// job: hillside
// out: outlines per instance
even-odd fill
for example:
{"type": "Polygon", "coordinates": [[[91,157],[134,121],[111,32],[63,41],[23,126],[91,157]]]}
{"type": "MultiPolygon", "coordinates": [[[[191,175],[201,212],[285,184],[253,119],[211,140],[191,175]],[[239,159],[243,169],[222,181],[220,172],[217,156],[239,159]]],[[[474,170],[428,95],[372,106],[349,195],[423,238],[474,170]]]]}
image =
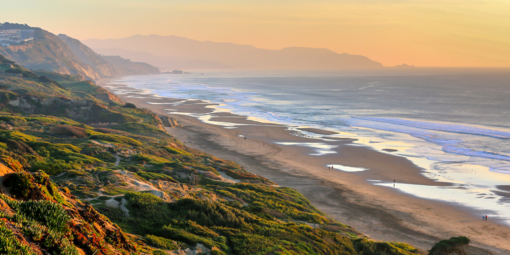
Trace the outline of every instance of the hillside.
{"type": "Polygon", "coordinates": [[[112,77],[122,75],[122,72],[118,68],[104,60],[103,58],[88,47],[82,44],[80,41],[63,34],[59,34],[58,38],[62,40],[72,51],[79,59],[83,63],[89,66],[98,74],[102,77],[112,77]]]}
{"type": "Polygon", "coordinates": [[[129,59],[125,59],[119,56],[102,56],[102,59],[115,66],[121,71],[121,75],[126,75],[149,74],[158,74],[161,72],[158,68],[143,62],[133,62],[129,59]]]}
{"type": "Polygon", "coordinates": [[[101,74],[105,77],[112,77],[128,75],[151,74],[159,74],[160,70],[157,68],[148,64],[140,62],[133,62],[127,59],[124,59],[118,56],[102,56],[96,53],[91,49],[77,40],[63,34],[58,35],[58,37],[65,42],[80,59],[84,63],[92,67],[96,72],[101,74]]]}
{"type": "Polygon", "coordinates": [[[136,64],[117,66],[108,62],[92,50],[77,40],[64,35],[57,36],[40,28],[31,27],[24,25],[5,23],[0,25],[0,30],[15,29],[34,30],[34,35],[33,40],[27,42],[19,45],[6,45],[0,46],[0,53],[7,58],[16,62],[29,69],[34,70],[53,72],[70,75],[79,75],[94,80],[124,75],[139,74],[146,74],[159,73],[159,69],[152,67],[147,67],[140,69],[135,73],[131,71],[135,69],[141,65],[136,64]]]}
{"type": "Polygon", "coordinates": [[[405,243],[373,241],[349,226],[335,221],[314,207],[308,200],[295,190],[277,186],[263,177],[249,173],[240,165],[189,148],[164,131],[163,123],[159,117],[150,111],[127,104],[90,82],[82,81],[79,77],[46,72],[33,72],[0,56],[0,233],[0,253],[5,254],[256,254],[415,254],[417,250],[405,243]]]}
{"type": "MultiPolygon", "coordinates": [[[[56,36],[40,28],[27,27],[35,31],[33,41],[24,45],[4,46],[0,47],[0,54],[18,63],[27,68],[35,70],[42,70],[56,72],[63,74],[77,74],[82,75],[91,79],[97,79],[102,78],[102,75],[96,72],[89,66],[81,62],[80,60],[66,44],[56,36]]],[[[19,26],[15,24],[1,24],[0,29],[15,29],[19,26]]]]}
{"type": "Polygon", "coordinates": [[[137,61],[147,62],[162,69],[190,68],[224,68],[247,69],[367,69],[384,67],[379,63],[364,56],[337,53],[326,49],[295,47],[273,50],[260,49],[252,46],[229,43],[203,42],[175,36],[141,35],[136,35],[127,38],[102,40],[94,39],[82,41],[98,53],[105,55],[117,55],[137,61]]]}

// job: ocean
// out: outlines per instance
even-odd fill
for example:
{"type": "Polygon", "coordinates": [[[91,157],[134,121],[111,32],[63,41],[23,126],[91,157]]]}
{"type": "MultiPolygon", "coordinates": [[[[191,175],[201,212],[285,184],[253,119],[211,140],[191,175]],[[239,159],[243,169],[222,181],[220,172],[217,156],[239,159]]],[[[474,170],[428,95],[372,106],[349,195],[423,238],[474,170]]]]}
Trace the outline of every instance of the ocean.
{"type": "MultiPolygon", "coordinates": [[[[265,71],[227,71],[196,73],[179,75],[169,74],[124,77],[113,81],[163,97],[187,99],[197,99],[216,104],[215,110],[248,116],[252,119],[286,124],[294,131],[317,139],[317,144],[304,144],[313,147],[332,137],[356,138],[355,145],[369,147],[382,153],[389,153],[407,158],[423,169],[426,177],[454,185],[445,187],[404,184],[396,185],[401,191],[418,197],[456,203],[475,209],[482,210],[491,217],[510,223],[510,70],[496,69],[389,69],[378,71],[265,71]],[[308,127],[338,132],[333,135],[324,135],[298,130],[297,127],[308,127]]],[[[347,166],[339,166],[335,169],[347,171],[370,171],[370,169],[357,169],[347,166]]],[[[226,128],[236,128],[236,124],[209,121],[213,124],[222,125],[226,128]]],[[[189,114],[208,122],[208,114],[189,114]]],[[[392,184],[370,179],[374,185],[392,186],[392,184]]]]}

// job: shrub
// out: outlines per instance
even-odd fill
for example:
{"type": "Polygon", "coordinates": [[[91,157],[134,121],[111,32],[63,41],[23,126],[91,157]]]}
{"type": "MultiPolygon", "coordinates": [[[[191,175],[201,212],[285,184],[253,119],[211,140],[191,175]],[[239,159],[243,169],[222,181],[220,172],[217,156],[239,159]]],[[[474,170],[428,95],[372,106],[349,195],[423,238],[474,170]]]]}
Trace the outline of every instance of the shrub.
{"type": "Polygon", "coordinates": [[[164,201],[155,195],[150,193],[132,192],[130,192],[125,195],[125,199],[129,202],[130,206],[131,206],[138,209],[142,209],[147,211],[151,211],[155,209],[164,202],[164,201]]]}
{"type": "Polygon", "coordinates": [[[139,170],[135,173],[139,176],[146,180],[162,180],[174,182],[178,182],[175,179],[168,175],[160,173],[147,172],[145,171],[139,170]]]}
{"type": "Polygon", "coordinates": [[[18,212],[23,214],[28,218],[35,220],[48,227],[49,228],[58,232],[66,232],[68,229],[68,223],[70,219],[62,205],[49,201],[42,200],[40,201],[27,201],[20,204],[18,212]]]}
{"type": "Polygon", "coordinates": [[[125,123],[112,127],[114,129],[120,130],[137,134],[148,134],[161,132],[163,131],[159,130],[156,126],[150,124],[144,123],[135,123],[131,122],[129,123],[125,123]]]}
{"type": "Polygon", "coordinates": [[[33,72],[28,70],[21,67],[14,67],[16,68],[11,68],[6,70],[5,73],[11,73],[20,74],[24,77],[31,78],[38,78],[38,76],[34,73],[33,72]]]}
{"type": "Polygon", "coordinates": [[[458,236],[460,237],[453,237],[447,240],[442,240],[436,243],[431,249],[428,254],[431,255],[445,255],[452,254],[463,255],[467,255],[466,249],[470,243],[470,239],[466,237],[462,236],[458,236]]]}
{"type": "Polygon", "coordinates": [[[26,143],[30,142],[34,142],[38,141],[38,138],[37,137],[25,134],[18,131],[0,131],[0,138],[11,139],[18,141],[21,141],[26,143]]]}
{"type": "Polygon", "coordinates": [[[83,138],[88,136],[88,134],[86,133],[84,128],[66,125],[58,125],[53,127],[52,126],[51,131],[54,133],[69,136],[74,136],[79,138],[83,138]]]}
{"type": "Polygon", "coordinates": [[[179,247],[176,242],[165,238],[152,235],[146,235],[145,238],[145,240],[148,244],[153,246],[159,248],[170,250],[175,250],[179,248],[179,247]]]}
{"type": "Polygon", "coordinates": [[[195,245],[198,243],[202,243],[206,246],[210,248],[215,247],[215,243],[209,239],[190,233],[184,230],[178,229],[171,227],[171,225],[168,225],[163,227],[160,232],[162,236],[191,244],[195,245]]]}
{"type": "Polygon", "coordinates": [[[141,162],[144,161],[149,164],[157,165],[166,164],[171,164],[176,162],[174,161],[172,161],[165,158],[152,155],[144,154],[136,154],[131,157],[131,159],[137,161],[141,162]]]}
{"type": "Polygon", "coordinates": [[[94,127],[94,131],[98,131],[99,132],[108,134],[112,133],[116,134],[125,135],[130,134],[128,133],[123,131],[107,128],[96,127],[95,129],[94,127]]]}
{"type": "Polygon", "coordinates": [[[136,109],[137,108],[136,105],[135,105],[132,103],[127,103],[122,107],[127,108],[132,108],[136,109]]]}
{"type": "Polygon", "coordinates": [[[119,135],[111,134],[104,134],[98,133],[88,137],[91,139],[97,139],[102,140],[119,143],[127,144],[135,146],[140,146],[143,144],[138,141],[134,139],[127,137],[119,135]]]}
{"type": "Polygon", "coordinates": [[[165,149],[170,153],[174,154],[178,154],[188,156],[192,156],[191,154],[181,149],[176,148],[174,147],[166,146],[165,149]]]}
{"type": "MultiPolygon", "coordinates": [[[[18,154],[8,150],[1,148],[0,149],[0,156],[2,159],[9,158],[12,160],[16,160],[20,165],[26,168],[30,167],[30,164],[29,164],[27,159],[21,155],[18,154]]],[[[16,171],[18,170],[14,169],[12,169],[16,171]]],[[[21,166],[20,170],[22,168],[21,166]]]]}
{"type": "Polygon", "coordinates": [[[32,255],[36,255],[29,246],[22,243],[18,240],[11,229],[7,227],[3,221],[0,221],[0,254],[15,255],[21,254],[32,255]]]}
{"type": "Polygon", "coordinates": [[[35,184],[35,179],[30,173],[24,172],[20,172],[18,173],[10,174],[5,176],[4,184],[7,186],[7,185],[11,188],[10,190],[12,194],[20,198],[25,198],[29,196],[32,190],[33,189],[37,187],[36,182],[35,184]]]}
{"type": "Polygon", "coordinates": [[[32,163],[32,166],[30,167],[30,171],[34,172],[40,170],[44,171],[46,174],[51,175],[56,175],[64,172],[70,170],[77,169],[81,168],[81,165],[76,163],[66,163],[65,161],[61,160],[53,160],[49,162],[45,161],[40,161],[32,163]]]}
{"type": "MultiPolygon", "coordinates": [[[[370,240],[364,239],[358,239],[353,241],[354,247],[357,252],[361,254],[373,255],[380,254],[394,255],[401,254],[412,254],[419,252],[415,249],[411,251],[402,249],[403,248],[398,247],[398,243],[394,244],[386,242],[375,242],[370,240]]],[[[405,248],[409,248],[409,246],[405,248]]]]}
{"type": "Polygon", "coordinates": [[[37,156],[39,156],[32,148],[23,142],[22,141],[18,141],[11,139],[7,139],[6,142],[7,145],[10,150],[12,150],[12,151],[22,155],[27,154],[31,154],[37,156]]]}

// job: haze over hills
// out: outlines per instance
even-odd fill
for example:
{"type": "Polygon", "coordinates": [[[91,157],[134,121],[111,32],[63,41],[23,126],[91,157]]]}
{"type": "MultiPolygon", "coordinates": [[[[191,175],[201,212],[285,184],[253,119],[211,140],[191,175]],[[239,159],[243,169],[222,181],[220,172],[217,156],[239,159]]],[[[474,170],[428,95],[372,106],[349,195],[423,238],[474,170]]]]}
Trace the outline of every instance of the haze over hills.
{"type": "Polygon", "coordinates": [[[230,43],[204,42],[176,36],[142,35],[135,35],[127,38],[102,40],[96,39],[85,40],[82,42],[101,54],[110,55],[117,55],[137,61],[141,61],[149,63],[163,69],[184,68],[191,69],[212,68],[210,69],[224,68],[247,69],[359,69],[380,68],[384,66],[364,56],[352,55],[345,53],[339,54],[328,49],[316,48],[292,47],[276,50],[261,49],[248,45],[242,45],[230,43]]]}
{"type": "Polygon", "coordinates": [[[58,38],[62,40],[72,51],[79,59],[83,63],[88,65],[97,73],[101,76],[106,77],[110,77],[115,76],[122,75],[122,72],[111,64],[104,60],[103,58],[88,47],[83,45],[80,41],[63,34],[59,34],[58,38]]]}
{"type": "Polygon", "coordinates": [[[134,74],[151,74],[160,73],[158,68],[142,63],[134,63],[128,60],[122,61],[123,65],[118,65],[109,61],[92,50],[77,40],[62,34],[57,36],[43,29],[19,24],[4,23],[0,25],[0,31],[11,30],[31,31],[33,37],[26,39],[4,43],[0,47],[0,53],[9,59],[17,62],[29,69],[56,72],[62,74],[77,74],[94,80],[118,76],[134,74]]]}

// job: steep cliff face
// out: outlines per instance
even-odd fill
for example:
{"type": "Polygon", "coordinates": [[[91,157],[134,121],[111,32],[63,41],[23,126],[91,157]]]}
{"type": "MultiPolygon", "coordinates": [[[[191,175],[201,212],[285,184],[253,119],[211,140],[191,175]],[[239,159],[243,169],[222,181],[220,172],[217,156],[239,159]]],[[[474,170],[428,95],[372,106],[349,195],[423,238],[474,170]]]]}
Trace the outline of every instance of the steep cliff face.
{"type": "Polygon", "coordinates": [[[40,28],[30,28],[34,30],[34,40],[25,45],[13,46],[4,46],[0,47],[0,53],[6,57],[29,69],[56,72],[63,74],[79,74],[87,77],[91,79],[99,79],[104,77],[92,69],[92,67],[82,62],[70,48],[63,41],[53,34],[46,31],[40,28]]]}
{"type": "Polygon", "coordinates": [[[104,77],[111,77],[127,75],[159,74],[160,70],[158,68],[142,62],[133,62],[128,59],[125,59],[118,56],[101,56],[79,41],[66,35],[61,34],[57,36],[67,44],[82,62],[92,67],[92,69],[104,77]]]}
{"type": "Polygon", "coordinates": [[[111,77],[118,76],[126,74],[113,65],[104,60],[103,58],[88,47],[82,44],[80,41],[63,34],[57,35],[73,52],[80,60],[82,62],[88,65],[98,74],[103,77],[111,77]]]}
{"type": "Polygon", "coordinates": [[[113,77],[125,75],[148,74],[155,74],[160,73],[159,69],[148,64],[142,63],[135,63],[125,59],[118,57],[113,62],[111,58],[106,59],[96,53],[88,47],[82,44],[80,41],[64,35],[57,36],[40,28],[29,27],[24,25],[14,24],[0,24],[0,30],[11,29],[27,29],[34,30],[34,39],[22,45],[0,46],[0,54],[28,69],[51,72],[70,75],[80,75],[93,80],[113,77]]]}

